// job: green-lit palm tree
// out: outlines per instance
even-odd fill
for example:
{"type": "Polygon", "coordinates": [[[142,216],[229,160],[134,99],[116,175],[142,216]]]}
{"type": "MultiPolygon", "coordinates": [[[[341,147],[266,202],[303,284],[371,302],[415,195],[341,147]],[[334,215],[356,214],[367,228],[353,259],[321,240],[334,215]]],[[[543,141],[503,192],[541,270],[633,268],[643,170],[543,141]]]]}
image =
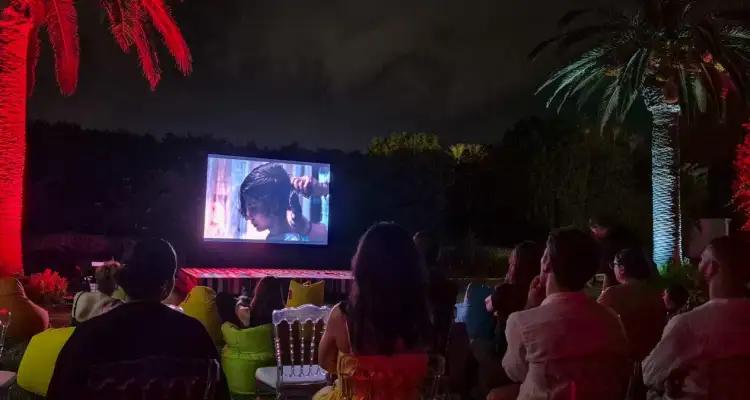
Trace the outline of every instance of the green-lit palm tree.
{"type": "Polygon", "coordinates": [[[636,10],[583,9],[572,11],[560,18],[558,35],[538,45],[529,56],[534,58],[545,49],[554,46],[562,50],[578,49],[581,53],[550,77],[539,89],[552,91],[546,106],[556,106],[558,113],[568,100],[576,97],[579,108],[594,98],[601,102],[601,128],[616,119],[622,122],[636,101],[642,99],[651,115],[653,242],[654,261],[661,267],[671,260],[678,261],[682,254],[679,171],[680,164],[678,134],[681,116],[688,117],[698,112],[715,112],[723,119],[727,100],[745,101],[748,66],[750,62],[750,11],[719,10],[713,0],[640,0],[636,10]],[[592,23],[582,23],[583,18],[597,21],[592,23]]]}

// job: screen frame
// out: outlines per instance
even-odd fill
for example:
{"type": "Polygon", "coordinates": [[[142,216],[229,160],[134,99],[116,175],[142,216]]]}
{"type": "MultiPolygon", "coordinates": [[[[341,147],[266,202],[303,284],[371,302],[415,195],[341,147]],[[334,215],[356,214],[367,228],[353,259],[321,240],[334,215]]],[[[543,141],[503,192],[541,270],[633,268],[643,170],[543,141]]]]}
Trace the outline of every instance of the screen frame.
{"type": "Polygon", "coordinates": [[[331,189],[333,177],[332,172],[332,165],[329,163],[304,161],[286,160],[271,158],[228,155],[213,153],[207,153],[205,162],[203,198],[204,196],[202,227],[202,233],[201,238],[204,242],[221,243],[238,243],[256,245],[288,245],[304,247],[325,247],[329,245],[330,241],[330,227],[331,225],[330,204],[331,189]],[[313,241],[294,241],[272,240],[239,239],[233,238],[206,238],[205,227],[207,215],[206,210],[208,203],[208,166],[211,158],[219,158],[236,160],[286,164],[302,165],[307,166],[323,166],[328,168],[331,179],[329,183],[329,210],[326,240],[325,242],[313,241]]]}

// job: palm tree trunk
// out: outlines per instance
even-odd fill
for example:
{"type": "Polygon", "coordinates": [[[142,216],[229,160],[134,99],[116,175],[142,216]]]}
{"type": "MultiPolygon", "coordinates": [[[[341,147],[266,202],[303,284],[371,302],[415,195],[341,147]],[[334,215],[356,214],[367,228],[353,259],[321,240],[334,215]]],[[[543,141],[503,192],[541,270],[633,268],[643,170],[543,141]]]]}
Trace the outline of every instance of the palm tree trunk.
{"type": "Polygon", "coordinates": [[[671,104],[666,101],[662,88],[656,86],[649,86],[644,91],[644,97],[646,105],[652,116],[652,201],[653,223],[653,249],[654,261],[661,270],[671,260],[679,265],[682,254],[682,235],[680,201],[680,158],[678,134],[681,109],[679,104],[671,104]]]}
{"type": "Polygon", "coordinates": [[[10,5],[0,11],[0,276],[8,276],[22,273],[22,224],[24,179],[26,143],[25,131],[26,125],[27,75],[27,53],[29,34],[32,24],[27,11],[19,3],[11,0],[10,5]]]}

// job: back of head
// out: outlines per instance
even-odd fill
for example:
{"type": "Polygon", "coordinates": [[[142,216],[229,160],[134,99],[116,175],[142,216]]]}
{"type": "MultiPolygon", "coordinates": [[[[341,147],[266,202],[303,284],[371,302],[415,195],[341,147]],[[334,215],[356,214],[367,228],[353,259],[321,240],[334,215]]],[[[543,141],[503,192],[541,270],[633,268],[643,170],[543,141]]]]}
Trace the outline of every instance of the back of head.
{"type": "Polygon", "coordinates": [[[540,273],[540,262],[544,251],[543,247],[536,243],[531,241],[524,241],[516,246],[512,253],[508,271],[506,275],[506,282],[518,285],[527,289],[534,277],[540,273]]]}
{"type": "Polygon", "coordinates": [[[412,239],[405,229],[391,223],[379,223],[370,228],[361,238],[352,265],[356,288],[352,291],[350,308],[348,311],[352,336],[352,347],[355,352],[370,354],[391,354],[397,351],[397,344],[401,343],[408,349],[415,349],[427,344],[431,327],[430,310],[428,304],[426,274],[412,239]]]}
{"type": "Polygon", "coordinates": [[[420,231],[414,235],[413,241],[424,263],[427,268],[432,268],[436,266],[438,262],[440,247],[439,241],[436,235],[429,231],[420,231]]]}
{"type": "Polygon", "coordinates": [[[120,264],[116,262],[111,262],[97,268],[95,272],[95,279],[98,291],[108,296],[112,296],[117,286],[116,277],[119,272],[120,264]]]}
{"type": "Polygon", "coordinates": [[[713,253],[713,258],[717,261],[724,273],[729,275],[734,284],[738,286],[745,286],[750,280],[750,244],[741,239],[733,237],[726,236],[712,240],[707,247],[713,253]]]}
{"type": "Polygon", "coordinates": [[[635,248],[630,248],[619,251],[615,256],[614,261],[614,265],[622,268],[626,277],[638,280],[646,280],[650,278],[652,273],[655,269],[652,262],[643,250],[635,248]]]}
{"type": "Polygon", "coordinates": [[[260,325],[271,323],[272,319],[272,314],[274,310],[279,310],[284,308],[284,295],[282,288],[281,281],[274,277],[269,276],[261,279],[255,289],[253,298],[250,304],[250,318],[249,325],[253,327],[260,325]]]}
{"type": "Polygon", "coordinates": [[[547,250],[550,264],[557,283],[563,288],[573,291],[578,291],[583,289],[588,281],[592,278],[598,269],[599,255],[597,243],[590,235],[574,228],[566,228],[551,232],[547,241],[547,250]]]}
{"type": "Polygon", "coordinates": [[[172,289],[177,263],[176,253],[170,243],[162,239],[147,239],[137,243],[130,254],[125,257],[124,266],[118,275],[118,282],[131,300],[145,300],[160,301],[168,295],[172,289]]]}

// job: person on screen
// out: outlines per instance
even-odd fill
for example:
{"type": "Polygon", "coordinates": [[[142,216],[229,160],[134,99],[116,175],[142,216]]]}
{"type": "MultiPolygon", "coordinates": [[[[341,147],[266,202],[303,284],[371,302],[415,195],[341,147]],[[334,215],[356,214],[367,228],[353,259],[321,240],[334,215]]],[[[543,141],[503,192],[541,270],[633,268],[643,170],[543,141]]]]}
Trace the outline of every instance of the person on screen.
{"type": "MultiPolygon", "coordinates": [[[[257,167],[250,172],[241,185],[239,192],[241,213],[258,231],[269,231],[266,241],[325,241],[328,233],[324,225],[311,223],[303,215],[296,187],[284,168],[280,164],[268,163],[257,167]]],[[[303,188],[308,185],[297,185],[303,188]]]]}

